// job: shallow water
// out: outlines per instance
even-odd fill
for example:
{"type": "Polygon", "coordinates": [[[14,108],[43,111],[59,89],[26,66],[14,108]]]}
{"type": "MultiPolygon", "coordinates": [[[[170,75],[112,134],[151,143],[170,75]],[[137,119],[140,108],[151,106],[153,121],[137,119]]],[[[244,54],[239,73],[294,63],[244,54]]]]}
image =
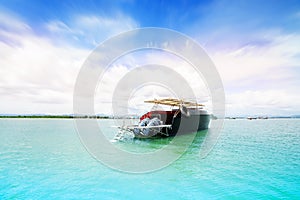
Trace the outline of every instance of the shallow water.
{"type": "MultiPolygon", "coordinates": [[[[224,128],[218,142],[212,152],[204,159],[199,158],[199,147],[205,136],[206,132],[199,132],[186,153],[171,165],[159,171],[143,174],[131,174],[119,172],[109,168],[92,158],[80,142],[75,129],[73,120],[65,119],[0,119],[0,199],[117,199],[245,199],[264,199],[277,198],[300,199],[300,120],[294,119],[272,120],[225,120],[224,128]]],[[[169,143],[171,139],[157,139],[155,140],[133,140],[116,143],[120,148],[135,152],[146,152],[156,150],[169,143]]],[[[110,120],[98,120],[105,130],[108,139],[112,139],[116,133],[115,129],[109,127],[114,123],[110,120]]]]}

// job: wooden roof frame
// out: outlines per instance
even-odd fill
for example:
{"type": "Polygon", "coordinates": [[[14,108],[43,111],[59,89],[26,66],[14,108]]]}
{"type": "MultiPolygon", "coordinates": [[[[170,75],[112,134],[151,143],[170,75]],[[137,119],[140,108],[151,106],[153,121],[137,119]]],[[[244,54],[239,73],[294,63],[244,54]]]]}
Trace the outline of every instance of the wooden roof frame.
{"type": "Polygon", "coordinates": [[[175,106],[179,106],[183,105],[187,107],[202,107],[205,105],[197,103],[188,101],[184,101],[180,99],[170,98],[164,98],[166,99],[161,99],[147,100],[143,102],[147,103],[151,103],[164,105],[175,106]]]}

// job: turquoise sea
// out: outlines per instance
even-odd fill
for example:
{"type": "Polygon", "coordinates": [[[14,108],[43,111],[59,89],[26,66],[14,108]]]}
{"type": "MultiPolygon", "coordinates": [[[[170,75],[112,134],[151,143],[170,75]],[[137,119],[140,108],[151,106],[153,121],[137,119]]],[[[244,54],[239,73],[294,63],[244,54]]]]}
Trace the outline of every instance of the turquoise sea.
{"type": "MultiPolygon", "coordinates": [[[[199,146],[205,136],[205,132],[199,132],[194,141],[185,154],[169,166],[156,172],[141,174],[130,174],[113,170],[105,166],[96,160],[87,152],[77,136],[74,121],[69,119],[0,119],[0,199],[300,199],[300,119],[239,120],[226,120],[220,137],[215,147],[207,157],[202,160],[199,156],[199,146]]],[[[161,140],[129,141],[118,144],[126,148],[131,148],[135,150],[146,151],[166,144],[169,139],[161,140]]],[[[112,120],[99,120],[100,125],[108,128],[112,124],[112,120]]],[[[115,132],[111,131],[107,134],[107,138],[112,138],[115,132]]]]}

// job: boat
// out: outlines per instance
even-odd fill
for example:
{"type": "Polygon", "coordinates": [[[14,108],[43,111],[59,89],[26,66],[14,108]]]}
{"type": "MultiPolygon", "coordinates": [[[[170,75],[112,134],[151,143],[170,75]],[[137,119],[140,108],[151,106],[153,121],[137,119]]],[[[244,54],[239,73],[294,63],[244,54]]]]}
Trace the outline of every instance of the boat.
{"type": "Polygon", "coordinates": [[[171,137],[176,135],[189,133],[203,130],[208,129],[211,118],[212,115],[207,112],[203,107],[205,106],[196,102],[186,101],[180,99],[170,98],[166,98],[164,99],[158,99],[143,101],[146,103],[151,103],[157,106],[153,107],[159,107],[156,105],[162,105],[169,106],[172,108],[166,111],[162,109],[158,109],[150,111],[141,116],[138,124],[134,125],[127,125],[119,126],[119,135],[125,132],[129,132],[133,134],[135,138],[163,137],[171,137]]]}

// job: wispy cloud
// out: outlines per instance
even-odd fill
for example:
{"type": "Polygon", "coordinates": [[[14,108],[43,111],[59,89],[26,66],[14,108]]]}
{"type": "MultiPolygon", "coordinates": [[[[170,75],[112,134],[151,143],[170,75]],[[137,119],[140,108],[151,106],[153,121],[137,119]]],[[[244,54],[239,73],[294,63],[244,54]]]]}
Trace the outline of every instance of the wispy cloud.
{"type": "Polygon", "coordinates": [[[293,17],[297,19],[300,19],[300,9],[299,11],[293,14],[293,17]]]}
{"type": "Polygon", "coordinates": [[[116,13],[113,17],[106,17],[94,15],[78,15],[74,16],[73,20],[69,22],[66,22],[58,20],[54,20],[49,22],[44,25],[52,35],[59,38],[64,41],[68,41],[70,43],[78,44],[82,46],[95,47],[100,43],[106,39],[112,36],[120,33],[126,31],[134,29],[139,27],[138,23],[130,17],[120,13],[116,13]]]}
{"type": "Polygon", "coordinates": [[[27,32],[31,30],[30,26],[29,26],[24,22],[21,20],[16,16],[12,16],[12,14],[8,15],[8,14],[4,12],[0,12],[0,28],[1,30],[17,32],[27,32]]]}
{"type": "Polygon", "coordinates": [[[237,49],[231,50],[223,50],[212,53],[212,57],[222,76],[226,83],[246,80],[250,78],[254,78],[254,80],[259,77],[264,76],[266,78],[270,78],[273,76],[281,76],[283,77],[289,75],[289,69],[299,66],[300,57],[299,52],[300,48],[298,44],[300,43],[300,35],[294,34],[287,35],[281,34],[283,35],[278,35],[272,38],[269,38],[270,42],[267,44],[259,45],[261,44],[247,44],[237,49]],[[276,72],[281,69],[285,69],[286,73],[277,74],[276,72]]]}

